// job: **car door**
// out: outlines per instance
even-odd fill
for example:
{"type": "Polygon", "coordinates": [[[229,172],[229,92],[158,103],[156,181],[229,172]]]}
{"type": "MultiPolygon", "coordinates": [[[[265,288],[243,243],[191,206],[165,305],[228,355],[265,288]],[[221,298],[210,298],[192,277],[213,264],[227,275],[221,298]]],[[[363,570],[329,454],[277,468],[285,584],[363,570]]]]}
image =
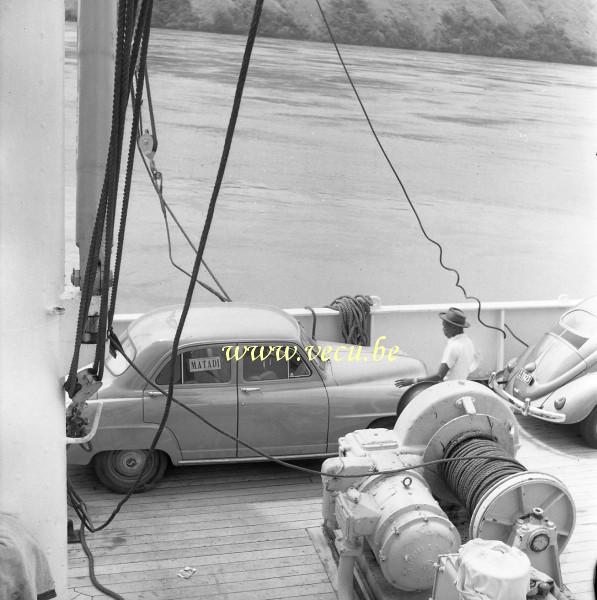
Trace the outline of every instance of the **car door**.
{"type": "MultiPolygon", "coordinates": [[[[239,439],[269,454],[280,456],[318,455],[326,453],[327,447],[329,407],[327,392],[319,373],[295,345],[282,345],[278,344],[258,344],[254,353],[247,352],[239,363],[239,439]]],[[[256,456],[254,452],[239,444],[238,457],[256,456]]]]}
{"type": "MultiPolygon", "coordinates": [[[[180,350],[175,365],[175,375],[174,398],[196,412],[219,428],[233,436],[237,436],[237,411],[236,362],[227,357],[222,344],[188,346],[180,350]]],[[[218,432],[178,405],[172,403],[167,425],[177,438],[182,452],[183,461],[198,461],[210,459],[235,458],[237,453],[237,442],[218,432]]],[[[144,393],[144,422],[159,423],[165,406],[165,396],[148,386],[144,393]]],[[[167,392],[170,370],[169,357],[165,357],[156,372],[154,382],[167,392]]]]}

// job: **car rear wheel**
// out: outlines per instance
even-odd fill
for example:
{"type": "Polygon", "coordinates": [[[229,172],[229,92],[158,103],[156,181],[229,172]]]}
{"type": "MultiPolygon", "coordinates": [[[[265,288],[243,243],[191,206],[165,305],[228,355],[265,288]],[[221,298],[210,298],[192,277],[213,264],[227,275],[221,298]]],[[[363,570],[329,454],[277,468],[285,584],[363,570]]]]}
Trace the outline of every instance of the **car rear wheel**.
{"type": "Polygon", "coordinates": [[[588,416],[580,424],[580,430],[583,437],[586,443],[593,448],[597,448],[597,405],[588,416]]]}
{"type": "Polygon", "coordinates": [[[94,457],[94,470],[101,483],[112,491],[119,493],[127,493],[143,470],[143,476],[135,489],[135,493],[146,491],[154,487],[163,476],[168,462],[167,455],[160,451],[133,450],[112,451],[102,452],[94,457]]]}
{"type": "Polygon", "coordinates": [[[396,416],[398,419],[408,404],[419,394],[430,387],[438,383],[434,381],[421,381],[409,387],[404,393],[398,402],[396,412],[396,416]]]}

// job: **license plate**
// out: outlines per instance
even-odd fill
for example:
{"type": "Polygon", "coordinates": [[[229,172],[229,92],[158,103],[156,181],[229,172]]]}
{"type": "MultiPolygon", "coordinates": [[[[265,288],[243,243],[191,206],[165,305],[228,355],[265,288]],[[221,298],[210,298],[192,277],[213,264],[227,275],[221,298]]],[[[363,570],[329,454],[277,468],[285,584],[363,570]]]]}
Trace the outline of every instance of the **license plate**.
{"type": "Polygon", "coordinates": [[[526,384],[529,385],[532,383],[533,379],[532,375],[528,372],[523,369],[520,369],[517,374],[517,378],[519,379],[526,384]]]}

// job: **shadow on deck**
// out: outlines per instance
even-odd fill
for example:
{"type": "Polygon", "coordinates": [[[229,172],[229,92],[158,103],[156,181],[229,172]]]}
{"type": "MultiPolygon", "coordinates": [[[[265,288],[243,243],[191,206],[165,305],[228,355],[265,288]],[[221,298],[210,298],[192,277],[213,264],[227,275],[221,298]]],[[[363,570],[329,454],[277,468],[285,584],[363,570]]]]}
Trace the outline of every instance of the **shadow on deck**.
{"type": "MultiPolygon", "coordinates": [[[[292,471],[273,464],[251,464],[172,468],[157,489],[133,496],[110,527],[87,538],[95,558],[96,574],[100,582],[129,600],[176,600],[180,599],[259,600],[296,599],[335,600],[336,594],[306,530],[321,524],[321,482],[319,477],[292,471]],[[180,578],[177,573],[186,566],[197,569],[189,579],[180,578]]],[[[517,458],[531,470],[549,473],[561,479],[569,488],[575,500],[577,512],[576,529],[561,559],[564,579],[578,600],[593,600],[592,575],[597,556],[597,450],[586,447],[574,429],[520,417],[522,446],[517,458]]],[[[119,496],[106,491],[95,479],[90,468],[70,468],[73,482],[86,501],[93,520],[98,523],[105,519],[119,500],[119,496]]],[[[91,585],[86,556],[78,543],[69,546],[69,599],[108,598],[91,585]]],[[[322,461],[310,461],[301,464],[317,470],[322,461]]]]}

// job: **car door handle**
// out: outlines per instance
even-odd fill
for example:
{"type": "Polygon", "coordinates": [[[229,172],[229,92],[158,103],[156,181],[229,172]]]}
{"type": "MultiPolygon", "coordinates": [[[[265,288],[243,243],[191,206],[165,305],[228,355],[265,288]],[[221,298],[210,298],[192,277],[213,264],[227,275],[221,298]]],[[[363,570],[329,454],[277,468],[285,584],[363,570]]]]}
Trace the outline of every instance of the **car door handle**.
{"type": "Polygon", "coordinates": [[[166,395],[161,392],[154,390],[148,390],[147,393],[148,396],[163,396],[166,395]]]}
{"type": "Polygon", "coordinates": [[[261,389],[258,387],[241,387],[240,390],[245,393],[254,391],[258,391],[261,389]]]}

